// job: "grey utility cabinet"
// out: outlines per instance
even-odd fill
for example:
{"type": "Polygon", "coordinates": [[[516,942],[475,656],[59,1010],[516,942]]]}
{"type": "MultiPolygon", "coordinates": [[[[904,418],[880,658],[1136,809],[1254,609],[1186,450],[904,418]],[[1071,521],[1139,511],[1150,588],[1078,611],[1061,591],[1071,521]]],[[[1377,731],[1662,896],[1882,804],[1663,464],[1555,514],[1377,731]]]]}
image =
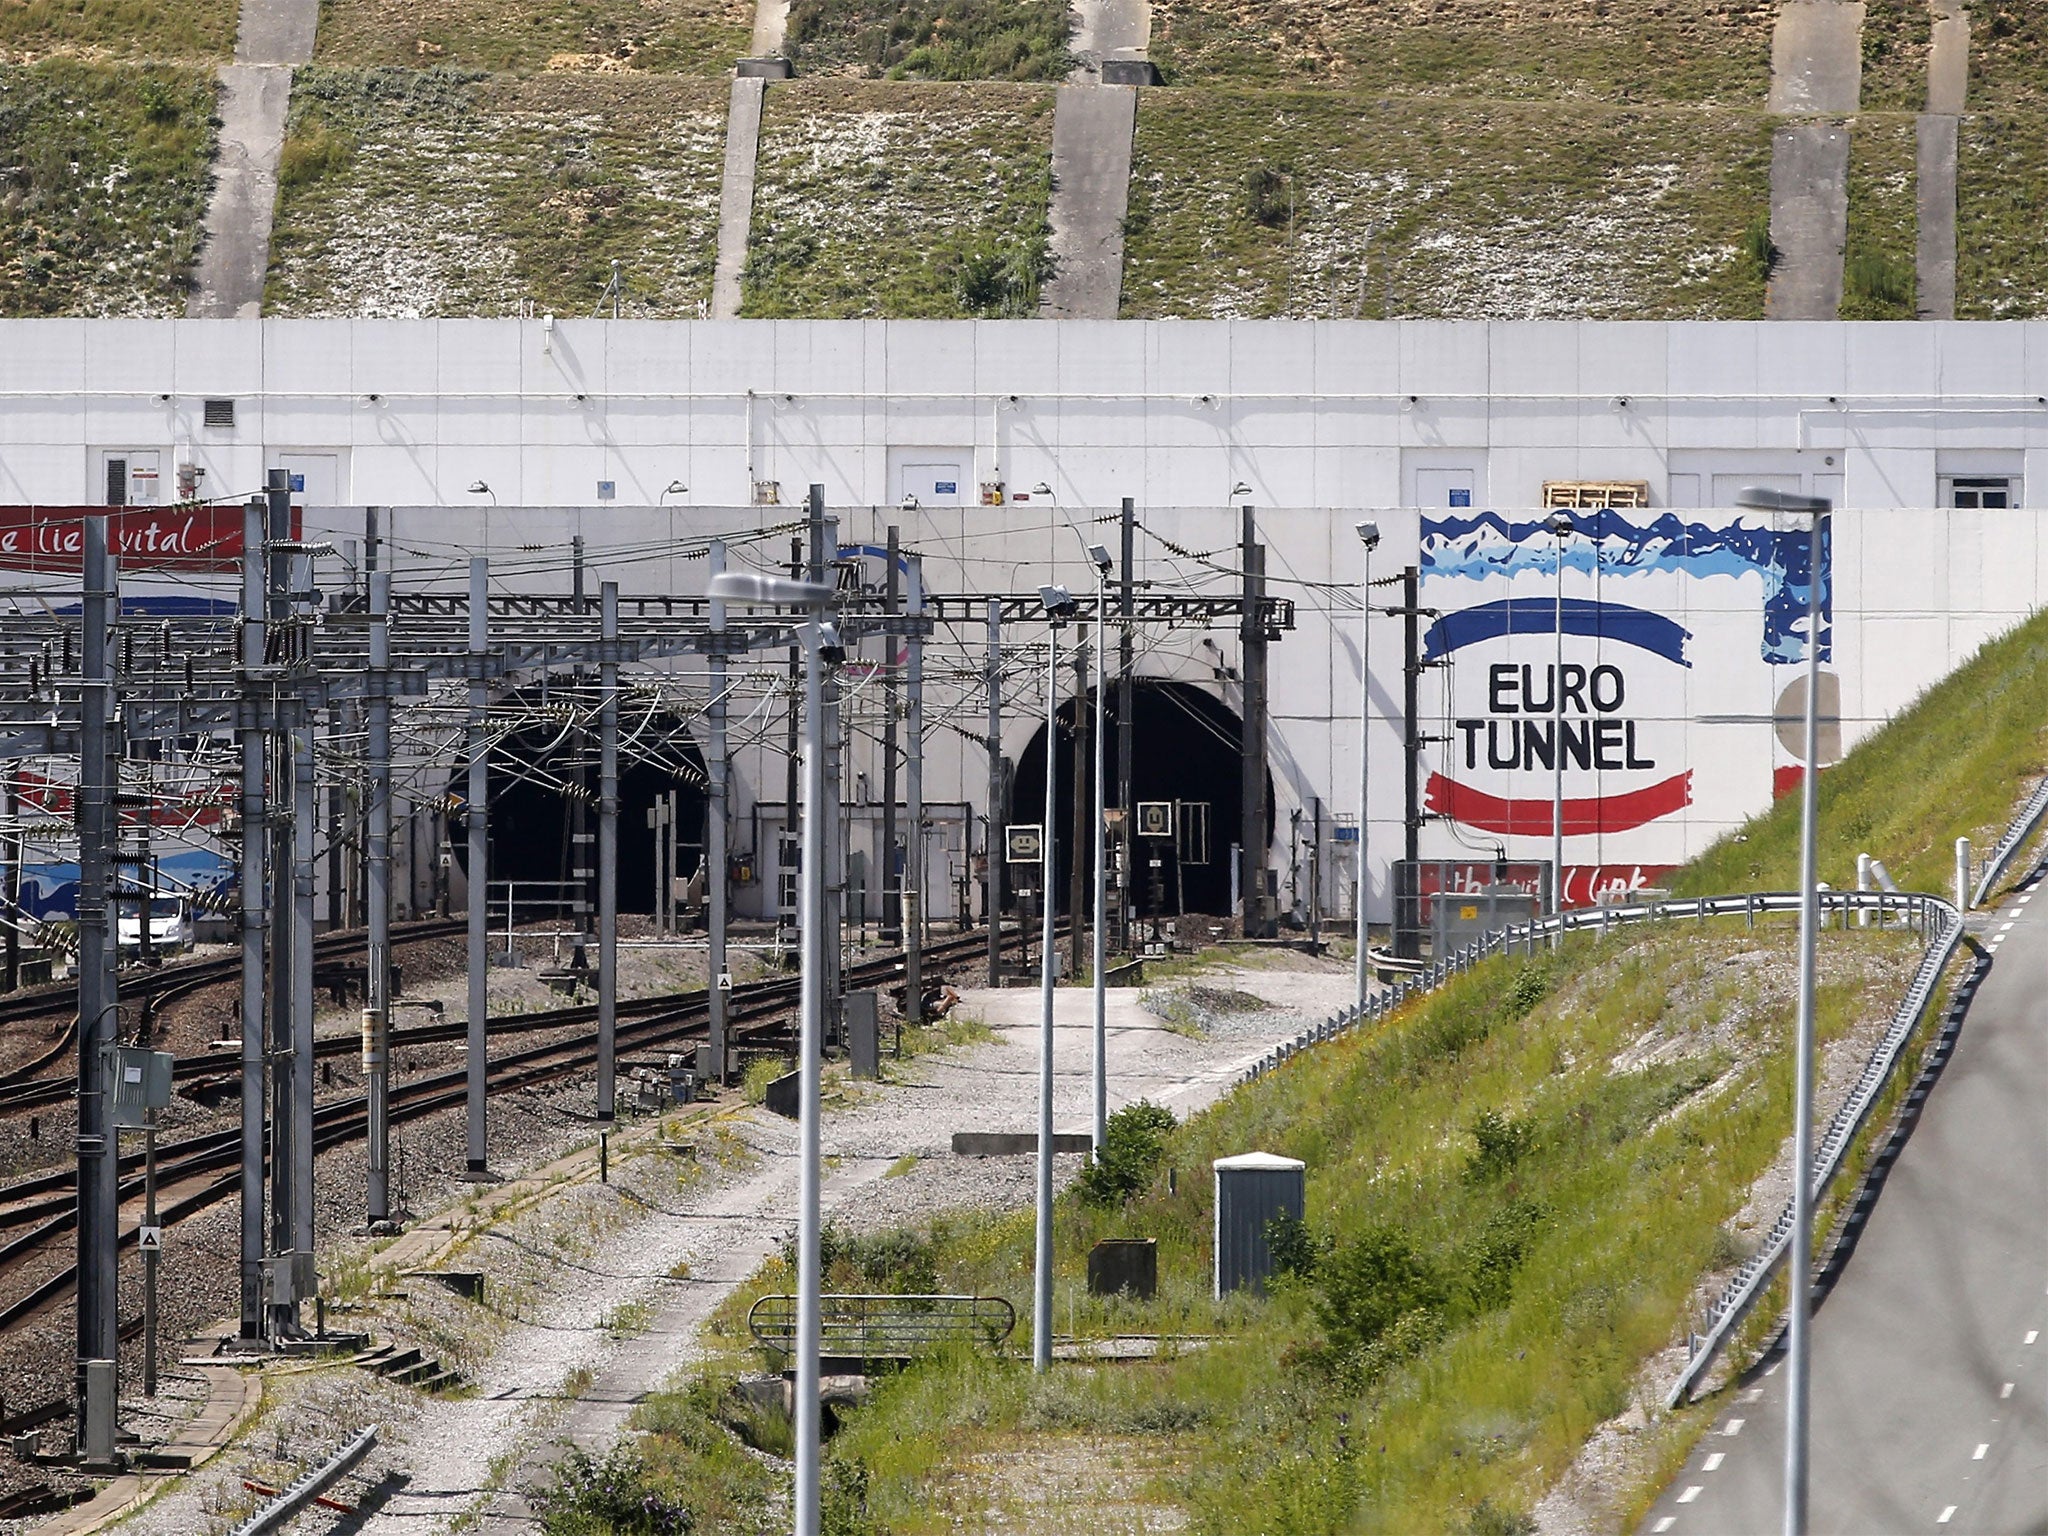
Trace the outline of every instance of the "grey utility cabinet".
{"type": "Polygon", "coordinates": [[[1248,1287],[1261,1294],[1272,1265],[1265,1234],[1267,1223],[1285,1212],[1300,1220],[1305,1212],[1305,1162],[1257,1151],[1213,1161],[1215,1183],[1214,1290],[1218,1300],[1229,1292],[1248,1287]]]}

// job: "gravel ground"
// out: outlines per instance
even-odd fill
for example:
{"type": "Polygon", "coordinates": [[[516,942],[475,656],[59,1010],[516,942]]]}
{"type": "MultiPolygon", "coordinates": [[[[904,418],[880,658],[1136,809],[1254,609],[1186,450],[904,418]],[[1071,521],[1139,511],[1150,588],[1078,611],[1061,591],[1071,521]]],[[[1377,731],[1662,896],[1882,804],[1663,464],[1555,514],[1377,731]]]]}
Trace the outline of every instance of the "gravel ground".
{"type": "MultiPolygon", "coordinates": [[[[175,1359],[176,1344],[236,1314],[240,1204],[229,1198],[170,1228],[159,1282],[163,1359],[175,1359]]],[[[541,1162],[593,1135],[594,1080],[585,1076],[492,1099],[487,1153],[493,1166],[515,1168],[541,1162]]],[[[454,1108],[393,1127],[394,1201],[415,1211],[432,1211],[471,1191],[452,1174],[467,1165],[463,1111],[454,1108]]],[[[56,1305],[0,1337],[0,1396],[10,1414],[68,1393],[76,1335],[69,1302],[56,1305]]],[[[363,1221],[367,1184],[365,1148],[359,1143],[321,1153],[316,1170],[316,1225],[326,1274],[365,1246],[349,1234],[363,1221]]],[[[465,948],[460,938],[406,944],[399,952],[409,999],[442,1001],[449,1021],[466,1018],[465,948]]],[[[160,1014],[155,1044],[184,1054],[197,1051],[235,1025],[235,986],[208,988],[160,1014]]],[[[622,948],[620,956],[620,995],[628,998],[704,985],[702,950],[622,948]]],[[[68,1106],[39,1112],[39,1140],[28,1141],[25,1115],[0,1119],[0,1161],[45,1165],[44,1151],[70,1148],[76,1117],[68,1106]]],[[[172,1426],[139,1393],[142,1348],[138,1338],[122,1348],[123,1423],[149,1439],[162,1439],[172,1426]]],[[[492,1013],[527,1011],[564,1002],[538,980],[532,963],[526,969],[492,968],[492,1013]]],[[[231,1096],[219,1110],[180,1097],[163,1117],[167,1134],[187,1134],[239,1123],[238,1097],[231,1096]]],[[[460,1046],[436,1044],[394,1052],[394,1082],[459,1064],[460,1046]]],[[[43,1481],[73,1487],[80,1480],[23,1462],[0,1444],[0,1494],[43,1481]]],[[[70,1263],[76,1249],[68,1238],[9,1276],[10,1295],[70,1263]]],[[[361,1092],[358,1060],[353,1055],[330,1059],[321,1098],[361,1092]]],[[[141,1265],[124,1253],[118,1307],[124,1321],[141,1317],[141,1265]]],[[[356,1033],[359,1009],[324,1007],[315,1019],[319,1033],[356,1033]]],[[[622,918],[622,936],[636,936],[636,920],[622,918]]],[[[53,1438],[67,1432],[68,1420],[50,1430],[53,1438]]]]}
{"type": "MultiPolygon", "coordinates": [[[[539,1478],[564,1442],[600,1448],[616,1437],[632,1404],[692,1357],[696,1332],[718,1303],[790,1234],[797,1176],[796,1126],[759,1110],[713,1109],[678,1113],[616,1147],[612,1183],[566,1182],[470,1240],[457,1263],[486,1274],[486,1306],[465,1303],[429,1284],[409,1283],[407,1301],[380,1303],[371,1318],[379,1335],[416,1340],[466,1368],[476,1392],[456,1399],[354,1401],[361,1374],[342,1369],[307,1376],[295,1399],[321,1434],[288,1438],[300,1459],[311,1461],[374,1415],[387,1425],[386,1441],[364,1467],[363,1481],[383,1479],[368,1532],[441,1532],[467,1509],[483,1514],[482,1529],[531,1528],[522,1490],[539,1478]],[[688,1155],[659,1150],[662,1141],[692,1147],[688,1155]]],[[[1009,1209],[1031,1198],[1033,1158],[960,1159],[949,1152],[954,1130],[1028,1130],[1035,1126],[1037,994],[1011,991],[964,993],[961,1007],[997,1032],[992,1042],[903,1062],[890,1083],[850,1086],[825,1119],[826,1205],[834,1219],[877,1226],[968,1205],[1009,1209]],[[918,1159],[906,1175],[883,1177],[906,1154],[918,1159]]],[[[1256,994],[1273,1006],[1219,1013],[1201,1039],[1170,1032],[1129,993],[1112,994],[1108,1059],[1115,1103],[1146,1096],[1188,1114],[1226,1089],[1246,1060],[1326,1014],[1350,989],[1348,968],[1263,954],[1201,976],[1202,985],[1256,994]]],[[[269,1408],[261,1429],[239,1448],[181,1485],[124,1529],[169,1535],[205,1530],[246,1474],[244,1456],[272,1447],[269,1408]]],[[[1086,991],[1062,990],[1057,1011],[1055,1117],[1062,1131],[1088,1128],[1090,1000],[1086,991]]],[[[528,1167],[560,1149],[560,1139],[532,1146],[528,1167]]],[[[1062,1184],[1079,1172],[1080,1157],[1059,1159],[1062,1184]]],[[[294,1529],[323,1529],[310,1517],[294,1529]]]]}

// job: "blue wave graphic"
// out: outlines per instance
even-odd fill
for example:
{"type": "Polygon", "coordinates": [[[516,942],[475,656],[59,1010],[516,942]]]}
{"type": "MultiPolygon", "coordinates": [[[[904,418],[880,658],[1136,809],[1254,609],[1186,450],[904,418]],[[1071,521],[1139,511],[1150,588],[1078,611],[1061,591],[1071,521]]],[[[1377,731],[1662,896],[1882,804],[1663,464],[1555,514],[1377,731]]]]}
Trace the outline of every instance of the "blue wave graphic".
{"type": "MultiPolygon", "coordinates": [[[[1644,649],[1683,667],[1692,665],[1684,652],[1692,633],[1665,615],[1617,603],[1568,598],[1562,604],[1562,630],[1567,634],[1610,640],[1644,649]]],[[[1560,606],[1555,599],[1510,599],[1447,613],[1431,624],[1424,637],[1424,658],[1433,660],[1468,645],[1515,634],[1554,634],[1559,630],[1560,606]]]]}
{"type": "MultiPolygon", "coordinates": [[[[1619,577],[1667,571],[1695,578],[1757,574],[1764,579],[1762,657],[1773,665],[1788,665],[1805,661],[1807,612],[1813,581],[1813,538],[1808,528],[1777,530],[1736,521],[1722,527],[1690,521],[1671,511],[1639,524],[1613,509],[1573,513],[1574,535],[1561,543],[1564,568],[1619,577]]],[[[1421,566],[1424,576],[1479,579],[1558,571],[1560,545],[1539,517],[1520,522],[1492,511],[1459,516],[1424,517],[1421,526],[1421,566]]],[[[1832,658],[1832,532],[1823,532],[1819,564],[1820,619],[1818,641],[1820,659],[1832,658]]]]}

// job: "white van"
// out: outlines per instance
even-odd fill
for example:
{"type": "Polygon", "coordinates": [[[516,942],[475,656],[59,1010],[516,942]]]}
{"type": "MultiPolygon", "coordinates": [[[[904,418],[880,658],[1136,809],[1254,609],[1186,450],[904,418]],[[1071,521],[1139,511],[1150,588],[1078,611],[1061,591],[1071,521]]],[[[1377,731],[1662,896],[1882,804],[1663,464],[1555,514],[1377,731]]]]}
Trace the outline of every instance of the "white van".
{"type": "MultiPolygon", "coordinates": [[[[152,950],[159,955],[184,954],[194,943],[194,926],[190,901],[187,897],[157,895],[148,900],[149,939],[152,950]]],[[[134,894],[117,898],[117,946],[124,959],[142,953],[143,898],[134,894]]]]}

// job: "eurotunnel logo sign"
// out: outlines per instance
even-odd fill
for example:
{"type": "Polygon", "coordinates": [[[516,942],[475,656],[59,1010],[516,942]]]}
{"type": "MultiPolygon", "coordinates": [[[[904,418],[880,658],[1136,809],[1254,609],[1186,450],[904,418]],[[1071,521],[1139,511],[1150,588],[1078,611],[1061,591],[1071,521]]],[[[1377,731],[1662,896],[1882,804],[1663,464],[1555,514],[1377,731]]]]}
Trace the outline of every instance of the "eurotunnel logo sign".
{"type": "Polygon", "coordinates": [[[1478,707],[1452,716],[1453,772],[1432,772],[1425,795],[1429,809],[1483,831],[1504,835],[1551,835],[1554,809],[1552,794],[1516,795],[1511,786],[1533,784],[1532,772],[1551,784],[1560,756],[1568,784],[1597,773],[1603,793],[1566,796],[1561,815],[1566,836],[1626,831],[1685,808],[1691,802],[1691,771],[1670,771],[1674,743],[1660,741],[1660,721],[1640,717],[1630,702],[1668,692],[1668,671],[1685,669],[1688,631],[1665,616],[1619,604],[1582,600],[1541,600],[1506,600],[1442,615],[1426,633],[1424,660],[1459,659],[1453,698],[1478,707]],[[1516,636],[1558,636],[1561,623],[1564,661],[1531,662],[1516,636]]]}
{"type": "MultiPolygon", "coordinates": [[[[1702,815],[1715,826],[1732,825],[1768,801],[1772,733],[1716,734],[1715,722],[1772,717],[1788,676],[1804,665],[1813,566],[1811,534],[1803,519],[1783,529],[1739,514],[1711,522],[1698,514],[1573,511],[1569,533],[1553,533],[1544,514],[1459,513],[1422,519],[1420,555],[1423,606],[1436,614],[1423,636],[1423,659],[1446,668],[1443,738],[1426,782],[1425,809],[1472,832],[1527,840],[1518,852],[1536,856],[1552,836],[1554,783],[1562,762],[1562,832],[1568,838],[1623,837],[1619,846],[1580,844],[1611,866],[1674,863],[1691,852],[1685,836],[1656,832],[1702,815]]],[[[1829,548],[1820,550],[1820,658],[1830,655],[1832,617],[1829,548]]]]}

